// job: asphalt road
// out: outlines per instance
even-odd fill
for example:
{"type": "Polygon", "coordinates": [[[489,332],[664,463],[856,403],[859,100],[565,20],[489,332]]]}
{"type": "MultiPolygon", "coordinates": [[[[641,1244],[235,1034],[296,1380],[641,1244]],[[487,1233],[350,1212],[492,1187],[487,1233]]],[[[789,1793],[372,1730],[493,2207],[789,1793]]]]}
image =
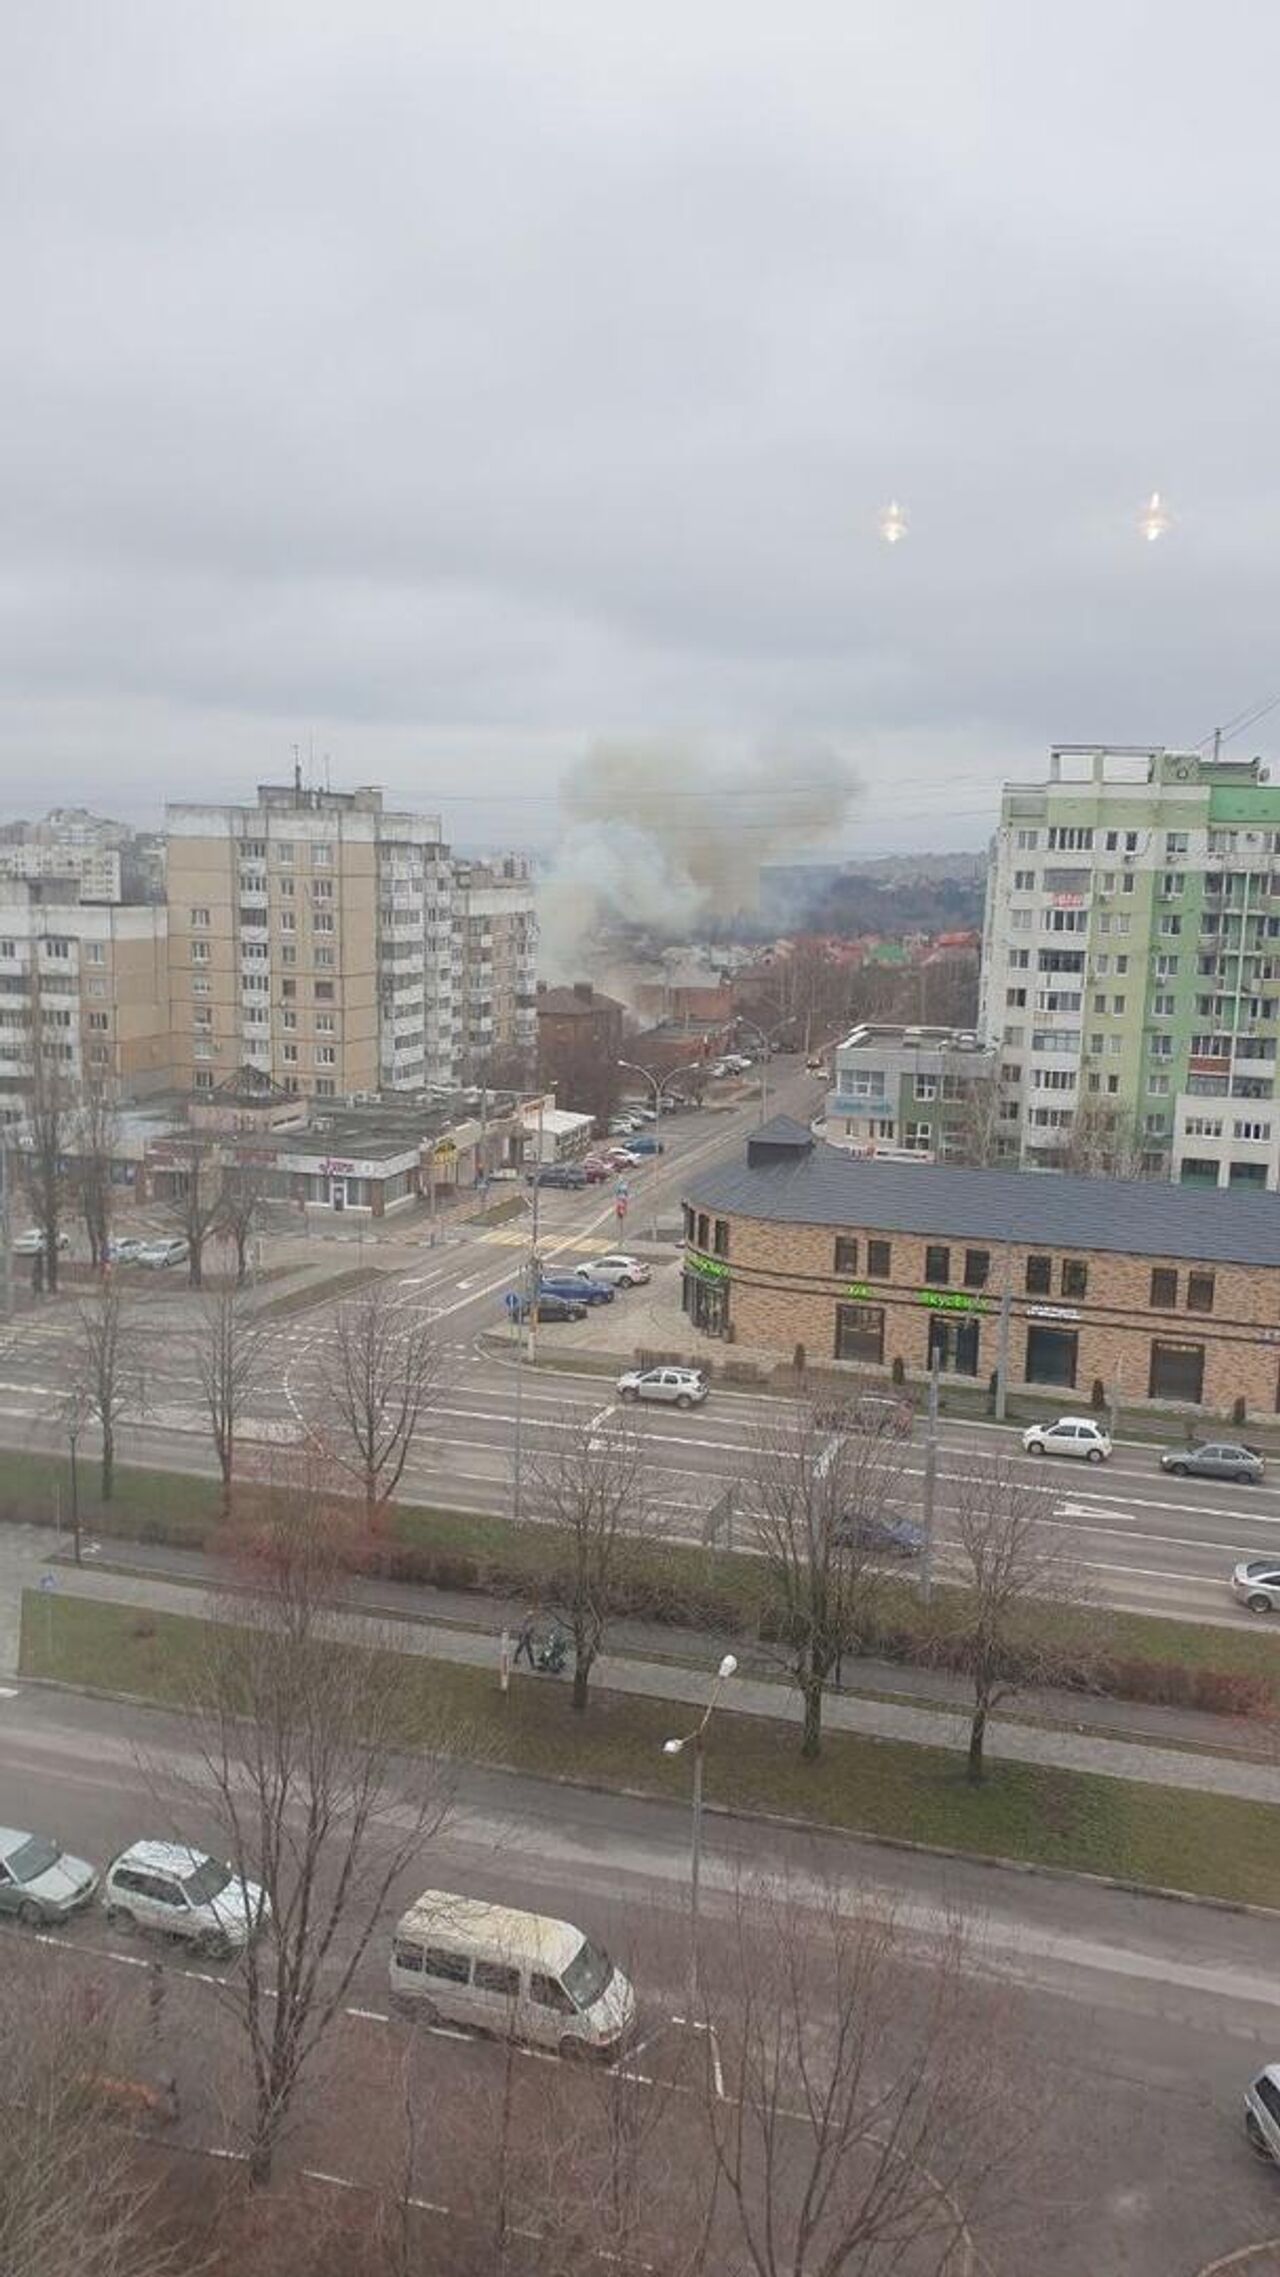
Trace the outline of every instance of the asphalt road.
{"type": "MultiPolygon", "coordinates": [[[[337,1271],[373,1259],[407,1295],[430,1307],[448,1360],[449,1382],[405,1471],[402,1494],[481,1512],[512,1508],[517,1405],[523,1466],[533,1468],[569,1425],[593,1417],[604,1430],[619,1413],[609,1376],[586,1372],[574,1357],[596,1328],[539,1330],[539,1367],[517,1372],[511,1358],[480,1348],[480,1333],[502,1327],[502,1301],[521,1266],[527,1219],[499,1229],[457,1227],[431,1245],[429,1228],[420,1220],[386,1228],[373,1240],[305,1244],[337,1271]]],[[[952,1422],[941,1426],[937,1530],[940,1572],[946,1574],[956,1501],[981,1458],[996,1450],[1016,1453],[1028,1486],[1098,1597],[1119,1607],[1245,1626],[1256,1618],[1235,1605],[1226,1583],[1236,1559],[1280,1552],[1280,1484],[1253,1488],[1166,1476],[1150,1447],[1121,1445],[1106,1466],[1022,1459],[1014,1431],[952,1422]]],[[[626,1411],[644,1426],[657,1517],[675,1537],[701,1539],[708,1513],[750,1469],[752,1435],[779,1405],[759,1394],[716,1386],[703,1409],[626,1411]]],[[[730,1114],[673,1117],[663,1160],[630,1173],[629,1217],[620,1236],[611,1191],[542,1195],[539,1232],[542,1254],[578,1263],[593,1245],[646,1247],[651,1216],[675,1236],[681,1187],[690,1168],[739,1149],[758,1112],[750,1102],[730,1114]]],[[[143,1417],[120,1427],[121,1457],[190,1470],[213,1469],[192,1348],[194,1301],[169,1277],[140,1291],[134,1316],[146,1393],[143,1417]]],[[[14,1446],[65,1447],[62,1411],[76,1330],[74,1302],[65,1297],[0,1334],[0,1440],[14,1446]]],[[[281,1321],[269,1376],[253,1392],[254,1433],[291,1444],[323,1408],[319,1363],[332,1309],[322,1303],[281,1321]]],[[[674,1294],[680,1263],[673,1238],[658,1251],[650,1291],[621,1292],[608,1312],[610,1330],[630,1316],[645,1336],[649,1299],[665,1287],[674,1294]]],[[[918,1515],[923,1484],[922,1424],[892,1491],[903,1514],[918,1515]]],[[[812,1104],[813,1080],[792,1073],[777,1082],[778,1103],[803,1112],[812,1104]]],[[[299,1262],[304,1246],[281,1242],[271,1252],[277,1263],[299,1262]]]]}
{"type": "MultiPolygon", "coordinates": [[[[922,1973],[946,1924],[961,1920],[970,1934],[973,1999],[1001,2008],[1006,2062],[1034,2125],[1011,2189],[1003,2189],[978,2237],[989,2277],[1193,2277],[1224,2266],[1260,2273],[1280,2268],[1280,2257],[1223,2261],[1280,2233],[1280,2178],[1248,2153],[1239,2121],[1239,2094],[1252,2069],[1280,2052],[1280,1984],[1274,1966],[1275,1920],[1112,1892],[1096,1886],[914,1856],[834,1837],[802,1836],[713,1815],[707,1823],[703,1956],[713,1982],[742,1876],[786,1877],[799,1910],[833,1889],[849,1912],[873,1900],[895,1908],[922,1973]]],[[[607,2092],[622,2093],[633,2074],[680,2093],[689,2071],[681,2015],[687,1928],[687,1815],[684,1809],[470,1771],[462,1775],[454,1817],[397,1893],[358,1976],[332,2057],[312,2084],[292,2158],[351,2182],[385,2181],[389,2134],[376,2115],[400,2107],[407,2035],[387,2011],[386,1938],[398,1907],[427,1882],[570,1917],[608,1945],[638,1983],[642,2039],[607,2092]]],[[[139,1833],[211,1836],[195,1805],[175,1821],[163,1782],[188,1756],[181,1721],[164,1714],[24,1685],[0,1698],[4,1816],[48,1830],[100,1863],[139,1833]]],[[[232,2141],[241,2064],[216,1968],[111,1932],[97,1909],[42,1946],[16,1927],[0,1935],[0,1973],[21,1984],[37,1964],[88,1978],[133,2004],[143,2030],[147,1959],[164,1957],[166,1992],[155,2057],[181,2078],[184,2140],[232,2141]]],[[[436,2034],[414,2060],[421,2108],[472,2117],[452,2133],[432,2128],[432,2163],[417,2185],[428,2198],[458,2206],[475,2186],[476,2149],[504,2088],[501,2048],[436,2034]]],[[[571,2140],[600,2113],[603,2084],[530,2056],[519,2060],[523,2094],[571,2140]]]]}

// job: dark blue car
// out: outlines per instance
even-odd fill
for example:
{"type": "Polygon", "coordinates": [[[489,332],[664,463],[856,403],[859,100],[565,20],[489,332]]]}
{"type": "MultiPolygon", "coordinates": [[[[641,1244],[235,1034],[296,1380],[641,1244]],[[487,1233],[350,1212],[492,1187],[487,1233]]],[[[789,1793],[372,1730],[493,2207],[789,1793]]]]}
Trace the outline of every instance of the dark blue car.
{"type": "Polygon", "coordinates": [[[600,1281],[574,1275],[559,1276],[551,1275],[542,1277],[540,1291],[592,1306],[613,1301],[615,1292],[613,1287],[600,1281]]]}

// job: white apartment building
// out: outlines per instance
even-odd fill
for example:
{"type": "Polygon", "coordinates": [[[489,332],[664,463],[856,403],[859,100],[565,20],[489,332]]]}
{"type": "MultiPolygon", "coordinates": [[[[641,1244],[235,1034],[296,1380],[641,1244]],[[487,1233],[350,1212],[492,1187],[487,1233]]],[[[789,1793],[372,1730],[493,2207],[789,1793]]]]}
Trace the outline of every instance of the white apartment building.
{"type": "Polygon", "coordinates": [[[454,926],[459,955],[458,1051],[469,1079],[480,1073],[495,1055],[518,1053],[534,1055],[537,1040],[536,979],[538,933],[533,865],[526,857],[510,854],[485,861],[454,861],[454,926]]]}
{"type": "Polygon", "coordinates": [[[122,857],[119,849],[71,844],[40,844],[28,841],[0,845],[0,878],[23,880],[63,880],[74,886],[77,899],[84,902],[120,903],[122,896],[122,857]]]}
{"type": "Polygon", "coordinates": [[[100,1086],[116,1099],[141,1099],[171,1083],[166,911],[158,905],[87,904],[68,899],[65,883],[0,879],[0,1117],[17,1120],[30,1071],[37,1012],[44,1054],[63,1071],[69,1087],[100,1086]]]}

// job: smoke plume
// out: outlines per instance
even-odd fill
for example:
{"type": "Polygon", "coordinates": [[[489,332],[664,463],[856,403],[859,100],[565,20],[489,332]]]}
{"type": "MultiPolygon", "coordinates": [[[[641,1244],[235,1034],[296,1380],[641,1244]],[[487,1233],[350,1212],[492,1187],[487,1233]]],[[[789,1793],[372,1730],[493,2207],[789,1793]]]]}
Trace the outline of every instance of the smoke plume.
{"type": "Polygon", "coordinates": [[[828,748],[769,743],[734,761],[682,740],[635,739],[600,742],[568,772],[561,789],[563,835],[539,893],[542,967],[553,981],[592,977],[592,953],[604,933],[617,926],[632,926],[674,939],[689,938],[707,919],[752,915],[757,908],[760,866],[827,847],[840,830],[861,788],[847,761],[828,748]]]}

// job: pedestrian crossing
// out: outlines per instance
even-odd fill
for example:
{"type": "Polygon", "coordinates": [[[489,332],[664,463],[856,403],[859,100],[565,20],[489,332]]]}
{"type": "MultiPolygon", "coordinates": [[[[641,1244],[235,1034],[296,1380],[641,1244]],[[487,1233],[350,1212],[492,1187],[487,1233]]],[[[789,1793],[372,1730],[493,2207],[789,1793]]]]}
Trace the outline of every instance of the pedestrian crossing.
{"type": "MultiPolygon", "coordinates": [[[[526,1250],[531,1246],[528,1227],[501,1226],[485,1229],[476,1236],[477,1240],[490,1245],[526,1250]]],[[[587,1255],[603,1255],[607,1246],[598,1231],[592,1238],[577,1238],[556,1233],[550,1236],[539,1246],[552,1247],[557,1251],[571,1251],[587,1255]]]]}

